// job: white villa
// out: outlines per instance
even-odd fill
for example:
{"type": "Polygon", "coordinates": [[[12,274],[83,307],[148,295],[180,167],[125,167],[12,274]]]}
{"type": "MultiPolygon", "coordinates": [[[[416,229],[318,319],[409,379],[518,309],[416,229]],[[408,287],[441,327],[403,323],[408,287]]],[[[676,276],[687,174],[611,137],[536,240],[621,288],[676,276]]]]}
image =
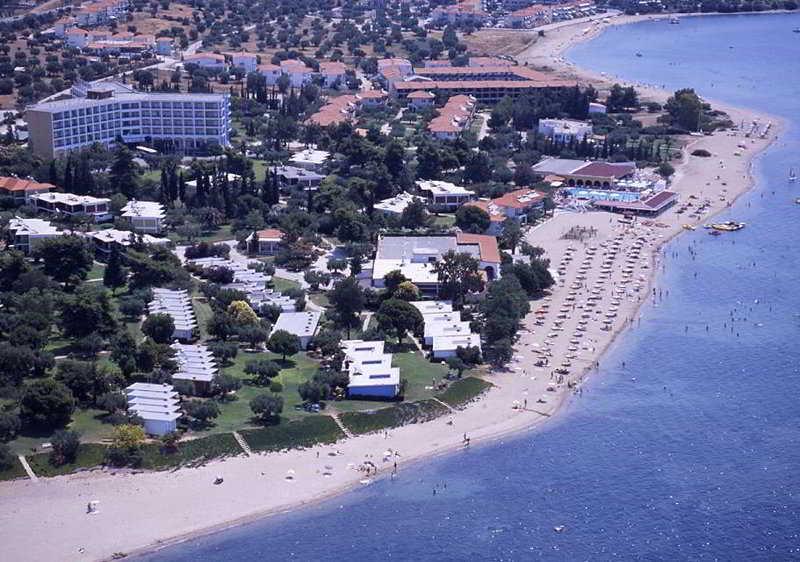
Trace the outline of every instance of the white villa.
{"type": "Polygon", "coordinates": [[[431,354],[434,359],[440,360],[455,356],[458,348],[476,347],[481,350],[481,343],[479,334],[472,332],[469,322],[462,321],[460,312],[453,312],[451,301],[415,301],[410,303],[419,310],[423,317],[424,325],[424,345],[431,347],[431,354]]]}
{"type": "Polygon", "coordinates": [[[170,346],[176,351],[175,357],[179,367],[177,372],[172,375],[172,380],[185,380],[192,383],[197,391],[201,393],[209,390],[214,377],[219,371],[214,356],[205,345],[193,345],[176,342],[170,346]]]}
{"type": "Polygon", "coordinates": [[[538,133],[556,142],[561,143],[581,142],[588,137],[592,135],[593,129],[592,125],[581,121],[557,119],[540,119],[538,126],[538,133]]]}
{"type": "Polygon", "coordinates": [[[413,195],[404,191],[390,198],[382,200],[374,205],[374,209],[388,216],[400,216],[407,207],[414,201],[425,201],[425,199],[419,196],[413,195]]]}
{"type": "Polygon", "coordinates": [[[56,192],[49,192],[45,193],[34,193],[29,198],[30,202],[34,205],[37,211],[45,212],[57,215],[73,216],[82,214],[92,217],[95,222],[110,221],[113,217],[109,207],[110,199],[104,198],[98,198],[86,195],[75,195],[70,193],[56,192]]]}
{"type": "Polygon", "coordinates": [[[316,172],[321,172],[326,162],[330,159],[331,155],[328,151],[312,149],[309,148],[293,154],[289,160],[291,165],[308,170],[316,172]]]}

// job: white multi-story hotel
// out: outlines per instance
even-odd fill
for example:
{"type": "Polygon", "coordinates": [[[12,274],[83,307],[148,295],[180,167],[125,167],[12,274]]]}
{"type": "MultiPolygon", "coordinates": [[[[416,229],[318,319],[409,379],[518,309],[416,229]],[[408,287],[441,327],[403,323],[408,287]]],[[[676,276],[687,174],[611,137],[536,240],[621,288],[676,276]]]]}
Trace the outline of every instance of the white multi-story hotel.
{"type": "Polygon", "coordinates": [[[212,145],[229,146],[230,103],[228,94],[200,94],[144,93],[114,81],[88,85],[82,84],[71,89],[74,98],[37,104],[27,108],[26,115],[32,149],[39,156],[50,158],[97,143],[110,146],[119,138],[128,143],[152,144],[163,151],[203,155],[212,145]]]}

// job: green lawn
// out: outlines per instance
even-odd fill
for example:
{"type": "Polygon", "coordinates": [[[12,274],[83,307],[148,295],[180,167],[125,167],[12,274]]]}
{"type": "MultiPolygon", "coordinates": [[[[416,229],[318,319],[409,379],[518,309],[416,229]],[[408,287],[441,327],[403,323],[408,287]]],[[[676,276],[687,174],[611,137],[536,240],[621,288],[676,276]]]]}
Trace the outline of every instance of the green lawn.
{"type": "MultiPolygon", "coordinates": [[[[205,242],[213,243],[227,240],[231,240],[235,237],[232,232],[231,225],[227,224],[219,227],[216,230],[204,233],[193,241],[194,243],[205,242]]],[[[185,244],[188,242],[175,231],[171,231],[166,235],[169,239],[178,244],[185,244]]]]}
{"type": "Polygon", "coordinates": [[[243,431],[241,434],[253,451],[272,451],[303,447],[309,447],[319,443],[332,443],[345,436],[330,416],[322,415],[309,415],[302,419],[287,421],[283,420],[277,425],[243,431]]]}
{"type": "Polygon", "coordinates": [[[184,465],[196,466],[214,458],[221,458],[238,455],[244,453],[231,433],[221,433],[200,438],[184,441],[179,444],[177,451],[170,453],[164,452],[160,443],[151,443],[144,446],[142,450],[143,461],[142,468],[157,470],[162,469],[173,468],[184,465]]]}
{"type": "Polygon", "coordinates": [[[12,464],[9,468],[0,471],[0,481],[6,480],[10,480],[18,478],[27,478],[27,475],[20,462],[15,458],[12,464]]]}
{"type": "Polygon", "coordinates": [[[321,293],[309,293],[308,298],[315,304],[322,307],[326,307],[326,308],[330,306],[330,301],[326,293],[319,292],[321,293]]]}
{"type": "Polygon", "coordinates": [[[440,228],[449,228],[455,225],[455,215],[437,215],[439,216],[434,216],[433,225],[440,228]]]}
{"type": "Polygon", "coordinates": [[[458,408],[468,403],[490,388],[492,384],[482,379],[475,377],[467,377],[453,383],[443,392],[436,397],[454,408],[458,408]]]}
{"type": "Polygon", "coordinates": [[[362,434],[405,425],[412,423],[418,423],[427,421],[441,416],[449,412],[444,406],[433,400],[425,400],[416,402],[405,402],[368,412],[345,412],[340,418],[343,424],[355,434],[362,434]]]}
{"type": "Polygon", "coordinates": [[[272,281],[273,287],[276,291],[281,292],[291,289],[297,289],[301,288],[300,283],[294,280],[273,276],[272,281]]]}
{"type": "Polygon", "coordinates": [[[87,280],[102,279],[104,275],[105,268],[106,268],[105,264],[98,262],[94,262],[92,269],[88,272],[87,280]]]}
{"type": "MultiPolygon", "coordinates": [[[[243,371],[248,361],[262,358],[280,361],[280,357],[268,352],[245,352],[240,350],[233,364],[223,369],[225,373],[233,375],[243,381],[243,387],[236,392],[236,399],[220,403],[220,415],[215,421],[214,426],[201,433],[215,433],[233,431],[257,425],[253,423],[249,402],[257,395],[270,392],[268,387],[257,386],[251,383],[251,377],[243,371]]],[[[310,416],[303,410],[295,410],[294,406],[302,403],[297,390],[300,384],[312,378],[319,368],[319,364],[301,352],[287,360],[288,367],[282,369],[279,375],[274,379],[284,386],[280,394],[284,400],[283,418],[291,420],[310,416]]]]}
{"type": "MultiPolygon", "coordinates": [[[[102,418],[105,414],[103,410],[77,408],[73,414],[72,420],[66,429],[78,431],[81,435],[81,442],[97,442],[109,437],[113,430],[113,426],[102,423],[102,418]]],[[[24,431],[8,444],[14,453],[19,454],[30,455],[35,451],[39,452],[43,443],[47,443],[51,441],[53,431],[43,432],[30,432],[24,431]]]]}
{"type": "Polygon", "coordinates": [[[71,473],[77,470],[98,467],[104,462],[105,457],[106,447],[98,444],[88,444],[82,443],[79,448],[75,462],[59,466],[52,465],[49,460],[50,457],[49,453],[41,453],[27,457],[27,461],[36,475],[40,477],[48,477],[71,473]]]}
{"type": "Polygon", "coordinates": [[[211,307],[205,299],[199,300],[195,294],[192,301],[196,317],[197,324],[201,340],[206,340],[209,336],[207,329],[207,324],[213,313],[211,307]]]}
{"type": "Polygon", "coordinates": [[[267,162],[262,160],[252,160],[255,180],[259,184],[264,182],[266,175],[267,166],[268,166],[267,162]]]}

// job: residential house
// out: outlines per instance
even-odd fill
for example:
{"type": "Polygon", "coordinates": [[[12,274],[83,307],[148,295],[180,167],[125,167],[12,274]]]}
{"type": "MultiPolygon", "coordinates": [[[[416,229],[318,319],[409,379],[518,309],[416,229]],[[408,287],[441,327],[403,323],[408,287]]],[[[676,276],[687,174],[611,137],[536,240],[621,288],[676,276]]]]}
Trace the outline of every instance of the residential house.
{"type": "Polygon", "coordinates": [[[322,78],[324,87],[329,88],[344,86],[346,71],[346,66],[340,62],[321,62],[319,65],[319,73],[322,78]]]}
{"type": "Polygon", "coordinates": [[[311,82],[315,72],[303,62],[296,59],[287,59],[280,62],[281,73],[289,77],[290,85],[295,88],[299,88],[311,82]]]}
{"type": "Polygon", "coordinates": [[[195,394],[208,394],[211,390],[213,380],[219,371],[215,358],[209,349],[204,345],[184,344],[176,342],[170,346],[175,352],[175,359],[178,365],[178,370],[172,376],[172,381],[179,380],[187,381],[193,384],[195,394]]]}
{"type": "Polygon", "coordinates": [[[257,70],[265,79],[266,85],[271,86],[275,86],[278,80],[282,74],[280,66],[272,64],[266,63],[268,64],[261,64],[257,66],[257,70]]]}
{"type": "Polygon", "coordinates": [[[443,107],[439,111],[439,115],[433,118],[428,125],[428,130],[434,137],[442,139],[455,139],[470,125],[476,106],[476,101],[474,97],[463,95],[457,95],[449,98],[443,107]]]}
{"type": "Polygon", "coordinates": [[[208,53],[204,52],[184,56],[183,60],[184,64],[193,64],[199,67],[216,72],[220,72],[225,70],[226,63],[224,55],[215,53],[208,53]]]}
{"type": "Polygon", "coordinates": [[[526,188],[522,188],[505,194],[495,199],[482,199],[466,203],[484,210],[490,217],[490,226],[486,233],[493,235],[499,235],[502,231],[506,220],[510,218],[516,220],[521,224],[527,223],[528,217],[534,210],[543,208],[546,197],[544,193],[526,188]]]}
{"type": "Polygon", "coordinates": [[[174,42],[172,37],[160,37],[156,39],[156,53],[160,55],[169,56],[172,54],[174,42]]]}
{"type": "Polygon", "coordinates": [[[108,229],[90,232],[86,234],[93,242],[97,259],[101,261],[106,261],[110,255],[115,246],[123,252],[138,240],[147,245],[167,245],[171,242],[166,238],[160,238],[154,237],[148,234],[135,233],[131,231],[114,229],[108,229]]]}
{"type": "Polygon", "coordinates": [[[418,90],[408,94],[406,98],[409,102],[409,106],[417,110],[434,106],[436,97],[432,92],[422,90],[418,90]]]}

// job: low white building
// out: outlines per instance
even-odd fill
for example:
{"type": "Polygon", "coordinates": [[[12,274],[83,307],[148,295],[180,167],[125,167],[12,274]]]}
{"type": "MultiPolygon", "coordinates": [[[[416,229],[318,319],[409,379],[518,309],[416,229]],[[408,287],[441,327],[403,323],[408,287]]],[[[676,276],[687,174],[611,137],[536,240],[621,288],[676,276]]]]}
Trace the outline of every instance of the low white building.
{"type": "Polygon", "coordinates": [[[445,359],[456,356],[458,348],[465,348],[473,347],[481,349],[481,343],[479,334],[472,333],[468,335],[442,336],[434,338],[431,347],[431,351],[433,359],[445,359]]]}
{"type": "Polygon", "coordinates": [[[167,245],[170,241],[166,238],[159,238],[146,234],[136,233],[131,231],[114,229],[114,228],[97,231],[93,231],[86,234],[93,242],[97,258],[104,261],[111,253],[114,246],[123,251],[139,239],[145,244],[150,245],[167,245]]]}
{"type": "Polygon", "coordinates": [[[418,90],[408,94],[407,99],[409,102],[409,106],[415,109],[422,109],[434,106],[436,97],[434,93],[424,90],[418,90]]]}
{"type": "Polygon", "coordinates": [[[475,193],[465,188],[446,181],[432,180],[418,180],[417,184],[421,192],[425,194],[427,198],[429,208],[434,211],[454,211],[467,202],[475,198],[475,193]]]}
{"type": "Polygon", "coordinates": [[[438,313],[448,313],[453,312],[452,302],[450,301],[430,300],[432,301],[413,301],[408,304],[410,304],[419,310],[422,315],[438,313]]]}
{"type": "Polygon", "coordinates": [[[130,223],[134,231],[152,234],[161,234],[163,227],[163,222],[166,215],[165,209],[159,202],[130,200],[121,210],[123,218],[130,223]]]}
{"type": "Polygon", "coordinates": [[[591,124],[579,121],[558,119],[540,119],[538,126],[538,133],[558,143],[562,143],[581,142],[588,137],[592,135],[593,129],[591,124]]]}
{"type": "Polygon", "coordinates": [[[341,345],[344,355],[342,368],[349,374],[348,396],[352,398],[369,398],[388,399],[395,398],[400,392],[400,369],[392,366],[392,355],[384,352],[384,341],[342,340],[341,345]]]}
{"type": "Polygon", "coordinates": [[[283,246],[284,234],[278,229],[265,229],[253,232],[249,240],[252,247],[258,255],[267,256],[272,256],[278,253],[283,246]]]}
{"type": "Polygon", "coordinates": [[[291,165],[315,172],[321,172],[331,155],[328,151],[312,149],[309,148],[296,153],[291,156],[289,160],[291,165]]]}
{"type": "Polygon", "coordinates": [[[244,52],[237,52],[229,54],[231,57],[232,67],[240,67],[247,73],[256,72],[258,64],[257,55],[252,53],[244,52]]]}
{"type": "Polygon", "coordinates": [[[184,64],[194,64],[202,68],[213,71],[222,71],[225,69],[226,63],[224,55],[215,53],[198,53],[185,56],[183,60],[184,64]]]}
{"type": "Polygon", "coordinates": [[[175,431],[177,427],[177,420],[181,417],[178,394],[171,385],[163,384],[152,384],[139,382],[128,386],[125,391],[128,402],[128,411],[142,419],[144,423],[144,430],[148,435],[161,436],[175,431]]]}
{"type": "Polygon", "coordinates": [[[607,110],[606,105],[596,102],[590,102],[588,112],[590,114],[606,114],[607,110]]]}
{"type": "Polygon", "coordinates": [[[280,62],[280,66],[281,72],[289,78],[290,85],[294,88],[299,88],[311,82],[315,72],[303,62],[295,59],[288,59],[280,62]]]}
{"type": "Polygon", "coordinates": [[[9,234],[8,238],[8,242],[10,246],[26,255],[30,254],[35,248],[37,244],[43,240],[64,235],[65,233],[54,226],[48,221],[40,219],[15,217],[9,221],[7,229],[9,234]]]}
{"type": "Polygon", "coordinates": [[[111,199],[59,192],[46,192],[30,194],[29,200],[35,207],[37,211],[45,212],[57,215],[73,216],[80,215],[86,215],[90,217],[96,222],[110,221],[113,217],[109,207],[111,199]]]}
{"type": "Polygon", "coordinates": [[[324,87],[329,88],[339,85],[344,85],[346,70],[346,66],[340,62],[323,62],[319,64],[319,72],[323,80],[324,87]]]}
{"type": "Polygon", "coordinates": [[[159,288],[153,288],[153,299],[148,305],[148,314],[165,314],[171,317],[174,323],[173,339],[185,341],[192,341],[195,337],[194,331],[197,326],[195,315],[188,293],[184,290],[174,290],[159,288]]]}
{"type": "Polygon", "coordinates": [[[326,176],[311,170],[296,166],[277,166],[271,171],[277,176],[280,187],[289,188],[296,188],[305,191],[317,189],[326,176]]]}
{"type": "Polygon", "coordinates": [[[458,314],[459,320],[445,321],[428,321],[424,316],[424,343],[429,346],[433,345],[435,338],[445,336],[464,336],[472,333],[469,322],[460,321],[460,314],[458,314]]]}
{"type": "Polygon", "coordinates": [[[211,384],[218,371],[216,361],[210,350],[204,345],[183,344],[176,342],[170,346],[175,350],[175,358],[178,364],[178,371],[172,375],[172,380],[184,380],[193,383],[196,393],[204,393],[210,390],[211,384]]]}
{"type": "Polygon", "coordinates": [[[285,312],[281,313],[277,321],[273,327],[271,334],[279,330],[283,330],[297,336],[300,341],[301,348],[305,350],[316,334],[321,317],[321,313],[316,311],[306,311],[302,312],[285,312]]]}
{"type": "Polygon", "coordinates": [[[403,212],[412,202],[417,201],[425,202],[424,198],[405,192],[401,192],[393,197],[382,200],[374,205],[374,209],[386,215],[393,216],[400,216],[403,212]]]}

